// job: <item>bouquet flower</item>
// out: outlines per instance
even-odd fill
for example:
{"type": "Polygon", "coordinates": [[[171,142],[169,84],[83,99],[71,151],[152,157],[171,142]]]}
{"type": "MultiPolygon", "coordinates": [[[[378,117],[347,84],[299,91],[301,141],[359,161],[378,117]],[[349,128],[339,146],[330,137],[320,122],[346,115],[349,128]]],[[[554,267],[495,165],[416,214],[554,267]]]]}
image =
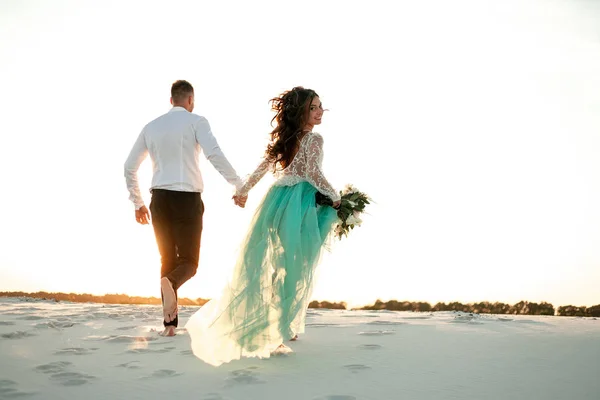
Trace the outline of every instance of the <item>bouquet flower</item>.
{"type": "MultiPolygon", "coordinates": [[[[362,222],[360,216],[364,210],[366,205],[370,203],[371,199],[364,193],[360,191],[351,185],[347,185],[340,193],[341,197],[341,202],[337,212],[340,222],[335,228],[335,235],[341,240],[342,236],[348,236],[349,231],[351,230],[356,226],[360,226],[362,222]]],[[[316,196],[316,205],[326,205],[333,206],[333,200],[317,191],[316,196]]]]}

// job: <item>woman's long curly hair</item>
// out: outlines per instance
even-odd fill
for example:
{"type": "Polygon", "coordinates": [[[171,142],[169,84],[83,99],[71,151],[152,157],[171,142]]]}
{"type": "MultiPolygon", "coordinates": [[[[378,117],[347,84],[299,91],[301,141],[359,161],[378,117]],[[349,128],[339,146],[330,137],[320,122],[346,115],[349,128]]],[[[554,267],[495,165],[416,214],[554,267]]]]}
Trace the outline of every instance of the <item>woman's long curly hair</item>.
{"type": "Polygon", "coordinates": [[[271,121],[271,126],[275,120],[277,124],[270,134],[271,142],[267,147],[266,153],[266,157],[273,165],[275,171],[278,165],[283,169],[290,165],[297,151],[299,143],[304,134],[303,130],[306,124],[309,114],[310,105],[313,99],[319,95],[313,90],[298,86],[270,100],[271,108],[276,114],[271,121]]]}

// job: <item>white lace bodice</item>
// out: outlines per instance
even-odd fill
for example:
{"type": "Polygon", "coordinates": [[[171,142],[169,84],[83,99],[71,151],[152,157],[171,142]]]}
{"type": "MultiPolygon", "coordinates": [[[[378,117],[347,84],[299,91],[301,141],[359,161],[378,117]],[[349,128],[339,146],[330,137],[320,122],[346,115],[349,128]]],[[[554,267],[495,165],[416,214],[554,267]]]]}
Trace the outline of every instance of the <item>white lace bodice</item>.
{"type": "MultiPolygon", "coordinates": [[[[275,175],[276,179],[275,186],[291,186],[303,181],[307,181],[323,194],[331,198],[334,202],[340,199],[340,195],[327,180],[322,172],[323,150],[323,139],[320,134],[313,132],[309,132],[301,139],[298,151],[289,166],[281,171],[277,171],[275,175]]],[[[260,180],[273,165],[265,158],[259,165],[255,171],[249,175],[241,189],[236,193],[244,197],[260,180]]]]}

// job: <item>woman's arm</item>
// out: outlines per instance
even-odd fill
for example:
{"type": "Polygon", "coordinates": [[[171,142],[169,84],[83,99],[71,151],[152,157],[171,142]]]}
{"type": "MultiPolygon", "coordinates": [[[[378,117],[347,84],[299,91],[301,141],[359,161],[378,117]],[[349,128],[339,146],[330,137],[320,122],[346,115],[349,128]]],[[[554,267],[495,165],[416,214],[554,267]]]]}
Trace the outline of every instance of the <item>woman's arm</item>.
{"type": "Polygon", "coordinates": [[[341,198],[339,192],[335,190],[325,177],[321,169],[320,163],[323,153],[323,139],[321,135],[313,132],[308,139],[306,153],[307,157],[306,176],[307,180],[321,193],[331,198],[334,203],[338,202],[341,198]]]}

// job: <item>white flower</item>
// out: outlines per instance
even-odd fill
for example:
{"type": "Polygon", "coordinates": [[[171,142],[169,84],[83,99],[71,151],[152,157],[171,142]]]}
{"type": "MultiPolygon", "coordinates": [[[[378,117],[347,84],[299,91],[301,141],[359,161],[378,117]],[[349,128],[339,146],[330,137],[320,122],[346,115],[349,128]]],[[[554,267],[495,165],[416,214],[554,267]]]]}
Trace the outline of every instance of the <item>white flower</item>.
{"type": "Polygon", "coordinates": [[[358,191],[353,185],[349,184],[345,186],[343,190],[343,194],[349,194],[354,193],[358,191]]]}
{"type": "Polygon", "coordinates": [[[349,225],[353,225],[360,226],[362,222],[362,220],[353,214],[346,219],[346,224],[349,225]]]}

